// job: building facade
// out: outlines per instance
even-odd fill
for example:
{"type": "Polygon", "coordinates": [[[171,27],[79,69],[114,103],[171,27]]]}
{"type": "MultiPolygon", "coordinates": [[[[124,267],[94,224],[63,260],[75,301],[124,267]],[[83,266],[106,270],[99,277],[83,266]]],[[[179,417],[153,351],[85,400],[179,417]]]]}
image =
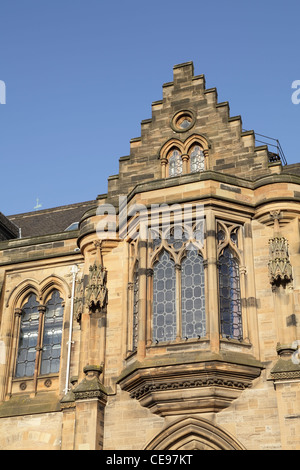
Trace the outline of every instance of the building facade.
{"type": "Polygon", "coordinates": [[[218,103],[216,88],[206,89],[204,75],[195,76],[192,62],[174,66],[173,82],[163,84],[163,99],[152,103],[152,118],[141,121],[141,136],[130,141],[130,155],[119,158],[119,175],[109,176],[107,192],[92,201],[0,218],[0,449],[107,450],[291,450],[300,448],[300,362],[298,351],[300,340],[300,261],[299,256],[300,164],[287,165],[282,154],[270,150],[269,145],[257,145],[254,131],[243,131],[241,116],[230,117],[228,102],[218,103]]]}

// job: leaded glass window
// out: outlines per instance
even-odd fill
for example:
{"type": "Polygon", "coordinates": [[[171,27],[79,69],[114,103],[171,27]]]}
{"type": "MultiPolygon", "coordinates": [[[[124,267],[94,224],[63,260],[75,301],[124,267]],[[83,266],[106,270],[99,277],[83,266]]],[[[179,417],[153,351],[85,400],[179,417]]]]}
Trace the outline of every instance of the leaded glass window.
{"type": "Polygon", "coordinates": [[[39,320],[38,303],[34,294],[31,294],[22,309],[18,351],[15,375],[17,377],[29,377],[34,375],[36,355],[36,350],[39,326],[39,320]]]}
{"type": "Polygon", "coordinates": [[[191,172],[197,172],[204,171],[205,168],[204,163],[204,153],[202,149],[199,145],[196,145],[191,149],[190,158],[191,172]]]}
{"type": "Polygon", "coordinates": [[[45,307],[39,304],[34,294],[30,294],[22,309],[20,324],[18,349],[16,362],[15,377],[33,377],[36,369],[39,374],[47,374],[59,372],[60,362],[62,333],[63,319],[63,301],[59,294],[58,290],[54,290],[50,298],[45,307]],[[36,353],[41,351],[41,355],[36,353]]]}
{"type": "Polygon", "coordinates": [[[242,323],[241,302],[240,283],[239,264],[230,247],[226,247],[219,259],[219,286],[220,308],[220,323],[221,333],[223,337],[238,339],[242,339],[242,323]]]}
{"type": "Polygon", "coordinates": [[[139,282],[138,269],[138,265],[136,262],[135,271],[133,277],[133,350],[137,350],[138,334],[138,324],[139,302],[139,282]]]}
{"type": "Polygon", "coordinates": [[[176,308],[175,304],[176,288],[175,264],[166,250],[163,250],[160,254],[158,261],[155,264],[153,270],[153,337],[154,341],[173,341],[176,337],[176,308]]]}
{"type": "Polygon", "coordinates": [[[182,174],[182,160],[180,152],[176,149],[172,150],[169,160],[169,176],[172,177],[177,176],[182,174]]]}
{"type": "Polygon", "coordinates": [[[203,258],[198,254],[197,250],[194,246],[187,250],[186,255],[181,264],[181,275],[182,323],[182,338],[192,338],[205,336],[205,303],[204,280],[204,271],[203,258]]]}
{"type": "Polygon", "coordinates": [[[55,373],[59,372],[61,347],[63,316],[63,309],[62,300],[58,291],[55,290],[46,305],[46,310],[44,316],[44,328],[43,343],[41,363],[41,374],[55,373]]]}

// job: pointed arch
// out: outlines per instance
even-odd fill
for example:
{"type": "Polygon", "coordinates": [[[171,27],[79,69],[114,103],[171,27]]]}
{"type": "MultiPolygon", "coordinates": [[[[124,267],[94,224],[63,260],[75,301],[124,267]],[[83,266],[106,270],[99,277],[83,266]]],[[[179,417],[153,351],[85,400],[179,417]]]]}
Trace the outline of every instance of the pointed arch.
{"type": "Polygon", "coordinates": [[[41,300],[42,304],[45,304],[49,298],[53,290],[58,290],[64,299],[69,298],[71,298],[71,289],[69,285],[62,277],[55,275],[51,275],[44,279],[40,284],[41,300]]]}
{"type": "Polygon", "coordinates": [[[172,423],[168,426],[153,439],[149,443],[144,450],[183,450],[187,449],[192,450],[246,450],[244,446],[234,437],[220,427],[213,424],[209,421],[205,419],[197,417],[184,417],[172,423]]]}
{"type": "Polygon", "coordinates": [[[24,280],[17,285],[13,288],[9,295],[6,303],[6,307],[12,305],[13,309],[21,308],[23,303],[30,293],[34,293],[40,300],[40,289],[39,284],[35,279],[30,278],[25,280],[24,280]]]}

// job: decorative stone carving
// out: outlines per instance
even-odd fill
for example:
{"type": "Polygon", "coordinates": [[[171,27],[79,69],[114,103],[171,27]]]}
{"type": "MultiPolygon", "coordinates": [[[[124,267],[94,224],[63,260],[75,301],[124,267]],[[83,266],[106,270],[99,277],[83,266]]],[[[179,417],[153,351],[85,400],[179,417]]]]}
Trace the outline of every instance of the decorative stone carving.
{"type": "Polygon", "coordinates": [[[78,281],[76,285],[76,293],[74,301],[74,316],[79,323],[85,307],[87,308],[89,313],[100,312],[104,312],[107,304],[107,296],[108,292],[106,284],[107,280],[107,271],[103,266],[101,249],[102,245],[101,241],[93,243],[96,248],[96,259],[93,265],[89,266],[89,274],[85,278],[78,281]]]}
{"type": "Polygon", "coordinates": [[[295,361],[294,358],[295,352],[297,352],[298,344],[287,345],[277,344],[277,351],[279,358],[275,365],[273,367],[271,371],[270,376],[272,380],[281,381],[279,380],[287,381],[291,380],[300,379],[300,367],[299,360],[295,361]]]}
{"type": "Polygon", "coordinates": [[[100,376],[103,370],[103,366],[92,365],[88,365],[90,366],[85,366],[83,370],[86,377],[73,389],[73,393],[75,397],[75,400],[86,399],[91,399],[96,398],[106,403],[107,393],[105,388],[100,381],[100,376]]]}
{"type": "Polygon", "coordinates": [[[105,268],[101,265],[95,262],[93,266],[90,266],[89,270],[89,274],[87,286],[85,288],[85,299],[89,309],[90,313],[97,311],[102,311],[106,307],[107,299],[107,290],[106,283],[107,273],[105,268]]]}
{"type": "Polygon", "coordinates": [[[189,361],[185,363],[183,355],[179,364],[174,363],[168,358],[160,358],[159,364],[146,360],[142,365],[138,363],[124,371],[118,382],[121,388],[129,393],[131,398],[138,400],[141,405],[148,408],[152,412],[161,416],[168,416],[199,412],[218,412],[227,407],[246,389],[251,387],[253,380],[259,376],[263,367],[259,362],[252,358],[241,355],[234,364],[220,356],[209,354],[204,356],[202,362],[197,354],[194,359],[190,356],[189,361]]]}
{"type": "Polygon", "coordinates": [[[288,246],[288,240],[284,237],[274,237],[269,240],[269,251],[270,259],[268,264],[270,283],[274,286],[287,283],[292,281],[292,267],[289,259],[288,246]]]}

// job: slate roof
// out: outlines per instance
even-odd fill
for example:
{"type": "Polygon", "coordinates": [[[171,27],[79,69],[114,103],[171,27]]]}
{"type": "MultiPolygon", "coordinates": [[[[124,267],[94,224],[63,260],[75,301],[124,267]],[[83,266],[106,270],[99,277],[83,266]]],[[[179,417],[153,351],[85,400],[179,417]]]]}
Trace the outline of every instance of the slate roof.
{"type": "Polygon", "coordinates": [[[12,222],[0,212],[0,241],[12,238],[15,238],[19,236],[19,228],[12,222]]]}
{"type": "Polygon", "coordinates": [[[54,208],[7,216],[7,218],[12,223],[21,229],[21,234],[22,238],[36,236],[48,235],[65,231],[69,226],[75,222],[79,222],[83,214],[88,210],[96,205],[96,201],[88,201],[80,203],[62,206],[54,208]]]}

